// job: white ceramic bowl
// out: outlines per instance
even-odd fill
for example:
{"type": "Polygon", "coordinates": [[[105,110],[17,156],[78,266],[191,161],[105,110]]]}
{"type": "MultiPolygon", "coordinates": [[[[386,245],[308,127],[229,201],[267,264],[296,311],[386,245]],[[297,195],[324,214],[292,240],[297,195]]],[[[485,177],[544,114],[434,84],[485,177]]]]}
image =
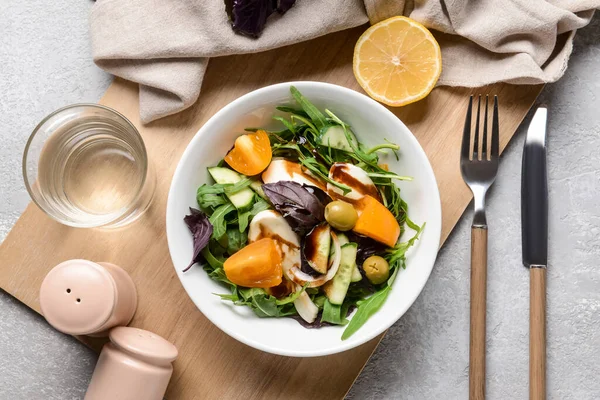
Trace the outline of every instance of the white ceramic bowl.
{"type": "Polygon", "coordinates": [[[321,356],[341,352],[358,346],[381,334],[401,317],[413,303],[423,288],[432,270],[439,246],[441,227],[441,205],[436,181],[430,164],[422,148],[406,126],[393,114],[377,102],[355,91],[335,85],[317,82],[294,82],[272,85],[247,94],[227,105],[213,116],[196,134],[184,152],[175,172],[169,194],[166,215],[167,238],[171,257],[177,274],[189,296],[203,314],[228,335],[254,348],[279,355],[303,357],[321,356]],[[349,339],[341,341],[343,327],[326,327],[319,329],[306,329],[291,318],[257,318],[250,309],[222,301],[213,293],[229,293],[227,289],[210,279],[201,267],[195,266],[186,273],[181,273],[192,257],[192,237],[183,221],[189,207],[197,207],[196,188],[210,179],[205,168],[216,164],[232,146],[235,138],[243,132],[245,127],[279,127],[271,118],[277,105],[294,102],[288,90],[292,84],[320,109],[328,108],[351,125],[359,140],[367,145],[380,144],[386,139],[400,145],[400,161],[390,155],[383,158],[393,172],[414,177],[414,181],[398,183],[409,206],[409,215],[417,224],[428,223],[420,239],[407,255],[407,268],[399,273],[387,300],[381,309],[349,339]]]}

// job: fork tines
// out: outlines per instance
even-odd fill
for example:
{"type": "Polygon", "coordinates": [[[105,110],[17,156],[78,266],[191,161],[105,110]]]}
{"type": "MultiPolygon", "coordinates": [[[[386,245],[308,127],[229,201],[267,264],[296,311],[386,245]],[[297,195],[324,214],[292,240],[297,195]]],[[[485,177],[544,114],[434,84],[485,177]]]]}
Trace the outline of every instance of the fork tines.
{"type": "Polygon", "coordinates": [[[491,147],[489,146],[488,139],[488,109],[489,95],[485,95],[485,101],[482,132],[480,132],[481,109],[482,95],[478,95],[477,109],[474,133],[472,141],[473,145],[471,148],[471,132],[472,120],[473,96],[470,96],[463,135],[461,153],[461,158],[473,161],[485,161],[498,157],[499,153],[499,136],[498,113],[498,100],[496,95],[494,95],[494,102],[492,118],[491,147]]]}

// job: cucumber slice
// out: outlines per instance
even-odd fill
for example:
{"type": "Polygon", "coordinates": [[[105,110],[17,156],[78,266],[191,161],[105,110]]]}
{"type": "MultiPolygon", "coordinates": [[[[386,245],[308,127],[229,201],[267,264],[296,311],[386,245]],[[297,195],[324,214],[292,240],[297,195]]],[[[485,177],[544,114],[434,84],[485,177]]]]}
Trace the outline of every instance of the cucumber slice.
{"type": "Polygon", "coordinates": [[[356,265],[356,258],[358,245],[355,243],[347,243],[341,247],[341,260],[339,268],[334,278],[323,286],[324,291],[331,304],[342,305],[351,281],[353,271],[356,265]]]}
{"type": "Polygon", "coordinates": [[[331,227],[326,223],[318,225],[306,236],[303,251],[307,261],[311,268],[320,274],[326,274],[327,272],[328,262],[331,244],[331,227]]]}
{"type": "MultiPolygon", "coordinates": [[[[234,184],[242,180],[244,177],[231,169],[222,167],[211,167],[207,170],[217,184],[234,184]]],[[[239,210],[245,210],[252,207],[254,203],[254,191],[247,187],[233,194],[227,194],[227,196],[233,205],[239,210]]]]}
{"type": "MultiPolygon", "coordinates": [[[[357,266],[356,263],[352,273],[351,282],[357,282],[361,280],[362,280],[362,276],[359,270],[358,264],[357,266]]],[[[347,236],[343,233],[339,233],[337,234],[340,245],[341,246],[345,245],[345,244],[349,243],[349,240],[347,236]]]]}
{"type": "Polygon", "coordinates": [[[350,242],[347,236],[343,233],[337,233],[338,240],[340,244],[340,246],[342,246],[350,242]]]}
{"type": "Polygon", "coordinates": [[[352,274],[351,281],[352,283],[361,281],[362,279],[362,275],[357,264],[355,262],[354,268],[352,274]]]}
{"type": "Polygon", "coordinates": [[[256,192],[259,196],[265,200],[269,200],[267,196],[265,194],[262,188],[263,183],[259,180],[253,180],[250,184],[250,188],[256,192]]]}
{"type": "MultiPolygon", "coordinates": [[[[353,150],[347,139],[342,126],[337,125],[334,125],[323,128],[323,133],[320,140],[321,141],[321,145],[349,152],[353,152],[353,150]]],[[[352,132],[347,131],[355,145],[358,143],[356,138],[352,132]]]]}

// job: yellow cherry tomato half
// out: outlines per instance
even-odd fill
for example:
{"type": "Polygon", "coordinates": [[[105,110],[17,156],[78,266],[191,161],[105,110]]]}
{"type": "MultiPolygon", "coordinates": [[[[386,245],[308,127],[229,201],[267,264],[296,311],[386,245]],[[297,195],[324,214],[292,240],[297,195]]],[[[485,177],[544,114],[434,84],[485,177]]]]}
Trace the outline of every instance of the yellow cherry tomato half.
{"type": "Polygon", "coordinates": [[[282,281],[282,259],[275,240],[268,238],[264,238],[250,244],[240,250],[228,258],[224,264],[224,270],[227,277],[234,284],[246,287],[265,288],[273,287],[279,285],[282,281]]]}
{"type": "Polygon", "coordinates": [[[257,175],[267,168],[272,158],[272,152],[269,138],[266,132],[262,130],[242,135],[235,140],[234,148],[226,155],[225,160],[229,166],[241,174],[249,176],[257,175]]]}
{"type": "Polygon", "coordinates": [[[367,195],[362,198],[358,206],[360,210],[360,214],[356,223],[353,229],[355,232],[371,238],[384,244],[390,247],[394,246],[399,238],[401,229],[397,221],[393,215],[384,205],[374,198],[367,195]]]}

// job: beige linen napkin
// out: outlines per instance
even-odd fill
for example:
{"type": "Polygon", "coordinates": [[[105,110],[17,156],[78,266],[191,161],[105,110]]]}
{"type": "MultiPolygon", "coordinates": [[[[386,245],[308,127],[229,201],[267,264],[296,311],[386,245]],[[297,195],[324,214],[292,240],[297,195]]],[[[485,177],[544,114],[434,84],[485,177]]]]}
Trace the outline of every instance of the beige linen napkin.
{"type": "Polygon", "coordinates": [[[442,48],[443,70],[438,85],[475,87],[500,81],[521,84],[531,84],[557,81],[564,73],[572,47],[572,41],[575,31],[589,23],[595,8],[600,7],[600,0],[444,0],[440,1],[346,0],[299,0],[284,16],[272,15],[259,39],[252,39],[233,33],[222,0],[98,0],[92,10],[90,21],[93,55],[98,66],[113,74],[140,83],[140,117],[145,123],[180,111],[192,105],[198,99],[204,73],[210,57],[264,51],[370,22],[374,23],[395,15],[407,15],[432,29],[442,48]]]}

